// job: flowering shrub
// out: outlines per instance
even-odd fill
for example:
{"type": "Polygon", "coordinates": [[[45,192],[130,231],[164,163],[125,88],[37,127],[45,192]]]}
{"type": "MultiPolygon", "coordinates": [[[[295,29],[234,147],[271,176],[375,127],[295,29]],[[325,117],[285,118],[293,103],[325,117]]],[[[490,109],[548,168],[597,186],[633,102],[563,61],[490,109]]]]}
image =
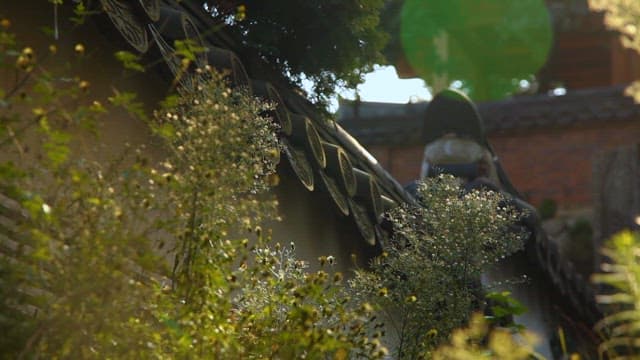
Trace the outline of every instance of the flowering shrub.
{"type": "Polygon", "coordinates": [[[468,327],[455,330],[452,334],[449,342],[439,347],[433,354],[432,358],[435,360],[465,360],[484,359],[507,360],[524,360],[542,357],[535,354],[533,346],[536,341],[535,336],[528,332],[524,332],[517,337],[505,329],[498,328],[491,331],[486,320],[479,314],[474,314],[470,319],[468,327]]]}
{"type": "Polygon", "coordinates": [[[522,247],[522,233],[510,230],[509,226],[518,219],[518,214],[501,204],[503,199],[498,193],[473,191],[462,195],[458,181],[451,176],[443,176],[420,184],[418,190],[420,203],[416,205],[403,205],[389,215],[394,225],[394,242],[384,254],[373,263],[371,271],[359,271],[353,283],[360,296],[371,299],[385,314],[389,341],[397,345],[397,357],[410,359],[428,356],[434,347],[449,337],[452,330],[467,323],[472,312],[482,306],[483,294],[480,276],[484,269],[522,247]]]}
{"type": "MultiPolygon", "coordinates": [[[[640,17],[640,5],[636,2],[624,0],[589,0],[588,3],[591,10],[603,12],[605,25],[610,29],[616,31],[619,35],[622,45],[637,52],[640,51],[640,33],[638,29],[640,25],[638,21],[640,17]]],[[[634,80],[625,90],[625,95],[634,97],[635,102],[640,102],[640,82],[634,80]]]]}
{"type": "Polygon", "coordinates": [[[333,257],[323,257],[319,259],[322,269],[313,273],[308,273],[306,263],[295,258],[293,244],[289,247],[283,247],[276,243],[274,248],[267,247],[255,249],[257,269],[260,273],[242,287],[236,300],[237,306],[235,314],[242,319],[246,330],[247,343],[256,349],[251,353],[260,354],[271,354],[284,359],[291,359],[307,357],[320,358],[331,355],[337,359],[356,358],[376,359],[384,357],[389,352],[377,338],[370,338],[366,330],[376,325],[373,309],[367,302],[355,303],[342,284],[343,276],[340,272],[330,273],[333,257]]]}
{"type": "Polygon", "coordinates": [[[596,300],[607,310],[607,315],[595,325],[594,329],[602,336],[603,340],[598,349],[601,358],[637,358],[640,353],[637,330],[640,325],[640,264],[638,260],[640,252],[640,234],[636,232],[624,231],[613,236],[603,247],[602,252],[610,261],[601,264],[601,272],[593,275],[592,281],[603,286],[600,290],[600,294],[596,296],[596,300]]]}
{"type": "MultiPolygon", "coordinates": [[[[261,228],[263,220],[277,218],[275,201],[266,191],[277,179],[274,172],[280,151],[271,119],[259,117],[265,106],[238,90],[230,90],[217,73],[202,68],[192,88],[168,99],[165,109],[148,118],[132,93],[121,91],[106,99],[91,99],[87,82],[68,74],[69,68],[60,73],[39,63],[31,47],[20,48],[9,30],[10,22],[0,22],[0,68],[16,74],[14,83],[2,83],[0,109],[0,221],[0,324],[2,357],[87,358],[312,358],[360,356],[379,359],[386,350],[365,333],[372,309],[367,305],[348,307],[339,290],[340,275],[322,271],[308,274],[290,250],[269,247],[269,231],[261,228]],[[129,147],[112,160],[94,163],[69,145],[80,135],[88,143],[100,143],[99,134],[91,133],[97,123],[115,107],[125,107],[133,121],[148,121],[155,138],[155,153],[161,152],[161,160],[150,160],[147,147],[129,147]]],[[[74,46],[86,55],[85,46],[74,46]]]]}

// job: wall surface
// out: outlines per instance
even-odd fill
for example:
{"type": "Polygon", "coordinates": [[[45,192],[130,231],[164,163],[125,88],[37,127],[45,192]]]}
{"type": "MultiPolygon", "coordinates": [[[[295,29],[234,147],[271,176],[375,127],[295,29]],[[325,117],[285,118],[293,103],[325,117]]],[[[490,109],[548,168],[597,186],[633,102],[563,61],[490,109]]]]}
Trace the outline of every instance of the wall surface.
{"type": "Polygon", "coordinates": [[[367,148],[371,153],[378,160],[380,164],[396,178],[400,184],[405,185],[419,178],[424,148],[422,145],[410,145],[406,146],[372,146],[367,148]]]}
{"type": "MultiPolygon", "coordinates": [[[[537,206],[545,199],[553,199],[565,210],[590,207],[592,203],[592,170],[596,154],[622,145],[635,143],[640,137],[640,121],[612,122],[603,121],[596,125],[561,127],[529,130],[522,132],[515,131],[490,134],[489,140],[513,184],[532,204],[537,206]]],[[[405,184],[418,178],[422,159],[423,146],[409,144],[405,146],[373,146],[368,149],[379,161],[400,183],[405,184]]]]}
{"type": "MultiPolygon", "coordinates": [[[[70,104],[71,106],[88,105],[95,99],[106,105],[106,99],[114,95],[115,91],[135,93],[147,112],[151,113],[168,93],[169,87],[166,81],[152,68],[144,73],[125,70],[120,62],[115,59],[114,53],[119,50],[132,50],[125,46],[124,42],[120,42],[114,29],[110,29],[108,21],[89,21],[81,26],[75,25],[68,19],[72,16],[69,6],[59,8],[57,21],[54,20],[54,5],[44,1],[36,6],[32,3],[11,1],[4,4],[0,16],[6,17],[11,23],[10,31],[16,34],[16,40],[20,47],[27,46],[32,49],[39,64],[45,69],[55,74],[63,74],[76,77],[89,83],[84,103],[70,104]],[[58,27],[58,39],[41,29],[58,27]],[[85,50],[82,54],[73,50],[77,44],[82,44],[85,50]],[[53,44],[57,50],[55,54],[51,54],[49,48],[53,44]]],[[[135,119],[124,111],[119,109],[110,113],[104,120],[97,124],[98,139],[80,139],[73,144],[76,150],[95,160],[104,161],[117,155],[122,151],[125,143],[136,145],[154,143],[146,123],[135,119]]],[[[15,86],[16,80],[13,73],[3,72],[0,76],[0,86],[4,89],[10,89],[15,86]]],[[[29,115],[31,108],[17,109],[29,115]]],[[[33,84],[27,81],[25,85],[28,89],[33,84]]],[[[93,16],[90,20],[97,20],[93,16]]]]}
{"type": "Polygon", "coordinates": [[[494,148],[514,185],[522,193],[536,206],[544,199],[552,199],[565,208],[589,207],[592,203],[592,172],[595,155],[599,152],[614,148],[621,145],[635,143],[640,136],[640,121],[610,123],[602,122],[600,126],[583,127],[579,126],[534,130],[525,133],[497,134],[490,136],[490,142],[494,148]]]}

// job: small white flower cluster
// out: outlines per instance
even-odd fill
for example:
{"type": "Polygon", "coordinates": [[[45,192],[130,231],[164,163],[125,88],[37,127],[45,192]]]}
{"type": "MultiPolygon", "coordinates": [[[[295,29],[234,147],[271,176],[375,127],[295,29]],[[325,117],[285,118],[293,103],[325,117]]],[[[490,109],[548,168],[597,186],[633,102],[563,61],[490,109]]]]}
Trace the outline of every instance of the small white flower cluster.
{"type": "Polygon", "coordinates": [[[397,358],[419,358],[433,349],[450,334],[452,330],[465,324],[473,310],[481,306],[483,299],[480,278],[482,270],[522,247],[523,233],[510,226],[520,217],[515,211],[503,205],[504,199],[499,193],[485,191],[475,191],[463,194],[458,180],[450,176],[442,176],[434,179],[428,179],[418,186],[420,205],[405,205],[397,208],[389,214],[394,226],[394,241],[384,254],[373,263],[371,272],[360,271],[353,282],[354,288],[359,296],[377,299],[378,305],[393,315],[385,320],[392,324],[402,320],[402,325],[388,328],[400,340],[397,358]]]}

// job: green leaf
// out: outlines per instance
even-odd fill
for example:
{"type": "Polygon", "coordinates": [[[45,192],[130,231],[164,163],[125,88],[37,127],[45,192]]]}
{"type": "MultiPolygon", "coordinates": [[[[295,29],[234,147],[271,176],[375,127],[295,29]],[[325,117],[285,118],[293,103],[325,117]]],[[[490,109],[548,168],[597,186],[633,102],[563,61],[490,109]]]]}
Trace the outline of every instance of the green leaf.
{"type": "Polygon", "coordinates": [[[173,125],[169,123],[165,123],[155,128],[156,133],[162,137],[169,140],[174,138],[175,134],[175,129],[173,125]]]}
{"type": "Polygon", "coordinates": [[[178,106],[181,100],[181,98],[177,95],[169,95],[160,103],[161,107],[167,109],[174,108],[178,106]]]}
{"type": "Polygon", "coordinates": [[[83,2],[77,2],[79,3],[75,6],[74,11],[75,16],[71,17],[70,20],[77,25],[80,25],[84,23],[86,18],[89,14],[83,2]]]}
{"type": "Polygon", "coordinates": [[[619,293],[611,295],[596,295],[596,301],[601,304],[635,304],[635,298],[633,295],[624,293],[619,293]]]}
{"type": "Polygon", "coordinates": [[[132,92],[119,92],[118,90],[114,90],[114,96],[108,98],[110,103],[115,106],[119,106],[123,108],[132,115],[136,116],[146,121],[147,120],[147,116],[144,110],[142,103],[136,101],[137,95],[132,92]]]}
{"type": "Polygon", "coordinates": [[[196,44],[193,40],[189,39],[184,40],[177,40],[174,42],[175,46],[175,54],[180,57],[185,58],[191,61],[195,61],[197,55],[204,52],[205,48],[196,44]]]}
{"type": "Polygon", "coordinates": [[[120,61],[126,69],[128,69],[140,72],[144,72],[145,70],[144,66],[139,63],[140,59],[140,56],[134,54],[128,51],[117,51],[114,55],[116,59],[120,61]]]}

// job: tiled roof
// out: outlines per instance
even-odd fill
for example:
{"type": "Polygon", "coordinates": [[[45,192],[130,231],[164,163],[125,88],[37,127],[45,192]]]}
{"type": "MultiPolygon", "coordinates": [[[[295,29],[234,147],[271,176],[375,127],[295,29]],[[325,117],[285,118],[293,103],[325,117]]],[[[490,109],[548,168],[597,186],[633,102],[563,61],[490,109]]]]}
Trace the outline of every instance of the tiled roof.
{"type": "Polygon", "coordinates": [[[398,104],[367,102],[353,102],[342,100],[337,115],[337,121],[359,141],[366,145],[376,145],[415,144],[422,143],[421,138],[424,116],[428,103],[424,102],[415,104],[398,104]]]}
{"type": "MultiPolygon", "coordinates": [[[[167,70],[175,75],[180,71],[180,64],[171,45],[176,40],[190,39],[207,50],[196,61],[198,66],[210,65],[221,71],[228,71],[232,86],[247,88],[256,95],[278,105],[272,115],[281,125],[280,137],[285,147],[284,154],[291,168],[304,187],[310,191],[320,191],[333,201],[341,213],[348,215],[361,232],[363,240],[372,245],[380,246],[386,237],[380,226],[383,205],[414,201],[398,182],[381,167],[373,157],[348,133],[342,127],[328,119],[291,85],[279,72],[275,71],[256,54],[232,41],[214,22],[213,18],[193,2],[152,0],[144,2],[119,2],[112,7],[104,7],[113,25],[128,42],[141,53],[151,53],[164,59],[167,70]],[[218,28],[213,32],[206,29],[218,28]]],[[[181,76],[181,85],[190,86],[190,76],[181,76]]]]}
{"type": "MultiPolygon", "coordinates": [[[[506,100],[482,103],[477,106],[488,134],[506,131],[515,131],[549,127],[560,127],[574,125],[584,125],[618,121],[626,121],[640,119],[640,104],[636,104],[632,98],[624,94],[625,84],[616,86],[568,91],[564,96],[555,96],[543,94],[516,96],[506,100]]],[[[420,144],[425,112],[428,103],[406,104],[390,104],[362,102],[341,102],[338,119],[340,124],[364,144],[420,144]]]]}
{"type": "Polygon", "coordinates": [[[640,105],[635,103],[633,98],[624,94],[625,85],[617,85],[608,87],[585,89],[567,92],[564,96],[535,95],[529,96],[520,96],[501,101],[479,104],[478,109],[484,120],[487,131],[492,132],[516,129],[527,129],[554,126],[565,126],[575,124],[585,125],[595,123],[640,119],[640,105]]]}

